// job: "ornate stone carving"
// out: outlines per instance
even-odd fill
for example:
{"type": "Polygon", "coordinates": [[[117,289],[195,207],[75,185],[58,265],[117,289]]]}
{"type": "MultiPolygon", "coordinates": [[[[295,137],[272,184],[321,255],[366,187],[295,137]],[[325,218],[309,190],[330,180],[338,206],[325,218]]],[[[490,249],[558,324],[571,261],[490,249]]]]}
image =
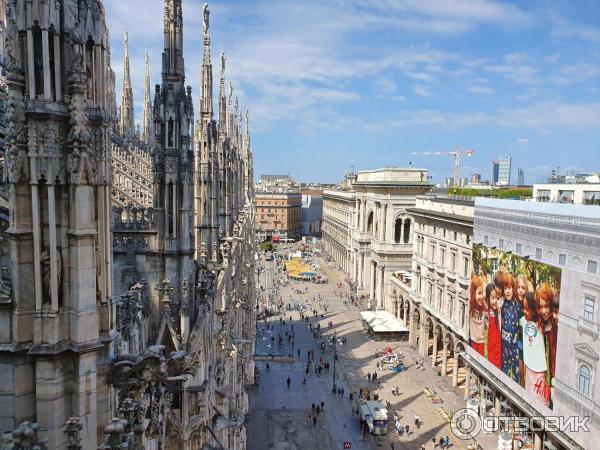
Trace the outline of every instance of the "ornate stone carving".
{"type": "Polygon", "coordinates": [[[39,424],[35,422],[31,422],[27,421],[22,423],[12,434],[14,442],[14,450],[47,450],[47,441],[38,439],[38,432],[40,428],[39,424]]]}
{"type": "MultiPolygon", "coordinates": [[[[42,270],[42,281],[43,289],[42,298],[44,303],[51,303],[51,256],[49,247],[44,247],[40,255],[40,259],[42,270]]],[[[55,261],[57,276],[58,300],[59,304],[62,304],[62,256],[60,248],[56,248],[56,261],[55,261]]]]}
{"type": "Polygon", "coordinates": [[[63,431],[66,436],[66,444],[68,450],[82,450],[80,432],[83,428],[78,417],[72,417],[67,420],[63,431]]]}

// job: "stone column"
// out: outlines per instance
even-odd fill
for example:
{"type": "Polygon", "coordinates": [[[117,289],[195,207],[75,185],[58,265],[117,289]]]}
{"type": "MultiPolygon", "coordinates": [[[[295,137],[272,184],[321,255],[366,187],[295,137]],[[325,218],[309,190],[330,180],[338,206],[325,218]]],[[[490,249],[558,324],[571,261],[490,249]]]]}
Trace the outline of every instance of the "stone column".
{"type": "Polygon", "coordinates": [[[432,355],[432,367],[435,367],[437,362],[438,344],[439,334],[439,329],[436,329],[434,332],[433,350],[432,355]]]}
{"type": "Polygon", "coordinates": [[[404,301],[403,310],[403,315],[405,324],[407,323],[408,315],[408,301],[406,300],[404,301]]]}
{"type": "Polygon", "coordinates": [[[359,287],[362,289],[365,285],[364,281],[365,261],[365,255],[362,251],[359,254],[359,287]]]}
{"type": "Polygon", "coordinates": [[[44,100],[51,100],[51,81],[49,56],[49,49],[48,30],[43,28],[42,33],[42,58],[43,72],[44,94],[44,100]]]}
{"type": "Polygon", "coordinates": [[[413,317],[412,315],[409,330],[409,342],[411,345],[415,345],[417,341],[418,328],[417,327],[418,323],[415,317],[417,315],[413,312],[412,311],[413,317]]]}
{"type": "Polygon", "coordinates": [[[370,271],[370,277],[369,290],[370,288],[369,298],[372,302],[374,300],[375,294],[375,287],[376,269],[376,265],[375,261],[371,260],[370,271]]]}
{"type": "Polygon", "coordinates": [[[386,284],[385,275],[385,266],[381,266],[380,287],[380,304],[382,308],[386,309],[386,295],[385,288],[386,284]]]}
{"type": "Polygon", "coordinates": [[[422,356],[426,357],[428,352],[428,338],[430,330],[430,326],[426,321],[425,323],[421,328],[421,351],[420,351],[422,356]]]}
{"type": "Polygon", "coordinates": [[[374,297],[376,301],[376,304],[377,308],[381,308],[381,293],[380,289],[381,281],[381,273],[380,268],[377,264],[375,267],[374,294],[374,297]]]}
{"type": "Polygon", "coordinates": [[[399,243],[401,243],[401,245],[404,241],[404,218],[402,218],[400,224],[400,239],[399,243]]]}
{"type": "Polygon", "coordinates": [[[442,365],[441,367],[442,371],[442,375],[446,376],[447,370],[447,354],[449,342],[448,340],[444,339],[443,343],[442,356],[442,365]]]}
{"type": "Polygon", "coordinates": [[[496,394],[494,398],[494,417],[498,417],[500,416],[501,402],[500,397],[496,394]]]}

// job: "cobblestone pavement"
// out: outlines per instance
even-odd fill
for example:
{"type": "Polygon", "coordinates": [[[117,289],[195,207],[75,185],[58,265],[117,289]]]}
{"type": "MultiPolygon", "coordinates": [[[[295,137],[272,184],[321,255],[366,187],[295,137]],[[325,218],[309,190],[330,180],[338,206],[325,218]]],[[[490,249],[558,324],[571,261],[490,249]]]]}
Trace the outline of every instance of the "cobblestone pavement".
{"type": "MultiPolygon", "coordinates": [[[[295,300],[301,300],[319,311],[318,316],[309,315],[314,328],[320,322],[323,336],[328,336],[335,330],[338,337],[346,337],[347,345],[338,345],[337,383],[345,388],[344,398],[331,394],[332,372],[326,372],[320,376],[304,374],[308,349],[313,349],[317,363],[321,357],[333,364],[332,348],[328,347],[323,355],[319,350],[319,341],[313,338],[307,323],[301,323],[298,312],[284,310],[285,326],[279,316],[271,317],[266,324],[273,329],[264,329],[264,322],[260,322],[257,337],[257,352],[293,354],[294,362],[270,362],[270,373],[265,373],[266,362],[257,362],[260,372],[260,388],[250,395],[251,411],[248,427],[248,450],[313,448],[318,449],[343,449],[343,442],[351,442],[353,449],[390,449],[393,442],[395,449],[420,450],[422,444],[431,450],[433,437],[449,436],[452,449],[466,449],[467,443],[454,437],[447,422],[439,413],[438,408],[422,393],[425,387],[434,386],[447,407],[454,410],[464,408],[463,391],[452,388],[450,378],[438,376],[432,368],[417,372],[413,365],[416,358],[421,359],[407,343],[393,342],[388,344],[404,354],[408,370],[401,373],[378,371],[378,387],[367,381],[367,373],[376,372],[375,352],[387,343],[373,341],[362,327],[358,308],[345,304],[336,294],[343,290],[348,293],[348,287],[338,288],[338,283],[343,282],[344,274],[331,268],[323,261],[318,262],[330,280],[329,284],[320,285],[299,282],[280,287],[280,293],[285,303],[295,300]],[[353,402],[348,399],[348,392],[358,392],[360,388],[367,388],[378,395],[381,402],[389,401],[392,405],[389,409],[390,425],[386,436],[368,436],[364,442],[360,432],[358,419],[352,413],[353,402]],[[311,413],[311,403],[325,401],[325,414],[319,417],[316,428],[309,424],[308,417],[311,413]],[[410,434],[399,436],[394,430],[393,415],[396,410],[401,424],[410,426],[410,434]],[[276,345],[277,334],[291,333],[294,325],[295,344],[276,345]],[[313,297],[320,295],[326,300],[327,312],[313,297]],[[397,397],[391,394],[392,386],[399,386],[401,394],[397,397]],[[418,430],[414,425],[415,413],[423,423],[418,430]],[[307,294],[297,294],[292,289],[308,288],[307,294]],[[287,390],[286,380],[289,375],[292,389],[287,390]],[[271,345],[271,335],[275,336],[275,345],[271,345]],[[333,321],[333,329],[328,328],[329,321],[333,321]]],[[[478,436],[478,442],[486,449],[496,448],[494,436],[478,436]]],[[[268,270],[274,270],[273,264],[266,263],[268,270]]]]}

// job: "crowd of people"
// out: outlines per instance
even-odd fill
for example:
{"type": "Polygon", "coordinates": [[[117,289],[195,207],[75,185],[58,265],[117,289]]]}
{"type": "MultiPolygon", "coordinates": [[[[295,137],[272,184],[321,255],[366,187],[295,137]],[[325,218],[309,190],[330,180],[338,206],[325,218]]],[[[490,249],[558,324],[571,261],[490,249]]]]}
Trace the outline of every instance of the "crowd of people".
{"type": "MultiPolygon", "coordinates": [[[[333,363],[332,338],[324,340],[323,334],[335,328],[336,324],[331,319],[323,323],[326,327],[320,323],[327,313],[329,301],[316,293],[299,308],[294,303],[290,295],[289,303],[284,304],[282,296],[275,300],[281,317],[268,321],[265,316],[264,324],[258,325],[259,336],[263,334],[271,344],[273,358],[275,352],[296,357],[296,361],[302,361],[302,369],[299,373],[293,372],[282,377],[286,391],[293,391],[322,378],[327,373],[329,377],[333,363]],[[304,324],[314,340],[307,349],[294,348],[296,335],[304,332],[297,322],[304,324]],[[298,317],[295,330],[292,322],[296,313],[287,313],[296,309],[298,317]]],[[[369,432],[368,422],[361,415],[360,405],[363,400],[379,400],[389,408],[393,405],[389,402],[379,398],[382,388],[378,374],[383,368],[383,364],[377,370],[367,372],[366,383],[360,383],[363,387],[356,386],[356,392],[338,380],[331,392],[340,399],[344,399],[344,407],[350,413],[354,423],[365,439],[369,432]]],[[[363,298],[345,290],[343,283],[338,283],[334,294],[344,306],[359,306],[363,298]]],[[[311,409],[306,416],[309,423],[316,428],[324,413],[324,400],[312,402],[311,409]]],[[[400,424],[400,417],[397,413],[388,432],[396,432],[397,438],[402,440],[409,436],[414,439],[409,424],[400,424]]],[[[450,439],[446,436],[433,439],[434,446],[445,450],[450,444],[450,439]]],[[[272,363],[266,362],[265,371],[270,377],[272,363]]],[[[395,398],[400,395],[400,388],[394,388],[392,394],[395,398]]],[[[422,423],[415,415],[415,428],[419,428],[422,423]]],[[[347,343],[346,337],[342,336],[337,340],[341,344],[347,343]]],[[[305,347],[304,342],[299,336],[300,347],[305,347]]],[[[394,441],[389,444],[394,450],[394,441]]],[[[428,448],[423,444],[422,449],[428,448]]]]}

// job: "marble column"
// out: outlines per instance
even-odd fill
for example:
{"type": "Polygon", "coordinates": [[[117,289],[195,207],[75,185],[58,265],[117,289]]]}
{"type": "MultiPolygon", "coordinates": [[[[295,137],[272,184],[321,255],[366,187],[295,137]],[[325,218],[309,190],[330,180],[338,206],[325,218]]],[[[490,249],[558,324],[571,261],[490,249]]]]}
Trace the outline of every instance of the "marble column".
{"type": "Polygon", "coordinates": [[[432,355],[432,367],[435,367],[437,363],[438,344],[439,334],[439,329],[434,332],[433,350],[432,355]]]}
{"type": "Polygon", "coordinates": [[[381,266],[380,285],[380,307],[386,309],[387,311],[386,304],[386,297],[385,288],[386,284],[385,275],[385,266],[381,266]]]}
{"type": "Polygon", "coordinates": [[[373,301],[375,296],[375,287],[376,269],[376,265],[375,261],[371,260],[370,271],[370,284],[369,288],[370,288],[369,298],[372,302],[373,301]]]}
{"type": "Polygon", "coordinates": [[[442,356],[442,367],[441,365],[442,375],[446,376],[447,371],[447,357],[449,342],[448,340],[444,339],[443,343],[442,356]]]}
{"type": "Polygon", "coordinates": [[[426,322],[425,325],[421,327],[421,355],[425,357],[427,356],[428,350],[428,338],[430,330],[430,325],[426,322]]]}
{"type": "Polygon", "coordinates": [[[399,243],[401,243],[401,245],[404,241],[404,218],[402,218],[400,224],[400,239],[399,243]]]}

